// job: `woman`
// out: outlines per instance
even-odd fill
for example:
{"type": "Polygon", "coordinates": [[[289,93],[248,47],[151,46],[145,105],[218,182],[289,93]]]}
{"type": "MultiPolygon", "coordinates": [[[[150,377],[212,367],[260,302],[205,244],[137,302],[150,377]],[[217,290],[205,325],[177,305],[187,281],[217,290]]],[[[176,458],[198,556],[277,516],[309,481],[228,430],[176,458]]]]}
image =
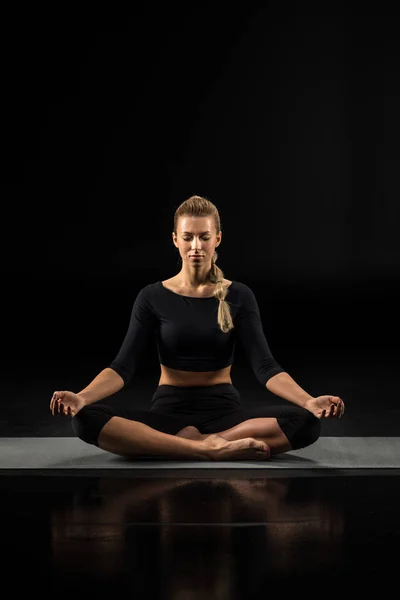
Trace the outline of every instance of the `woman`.
{"type": "Polygon", "coordinates": [[[343,416],[344,402],[337,396],[326,395],[313,397],[301,388],[273,358],[264,334],[257,300],[247,284],[226,279],[222,271],[216,264],[218,247],[222,238],[219,213],[216,206],[206,198],[192,195],[177,208],[174,217],[173,243],[178,248],[182,261],[181,271],[169,279],[149,284],[140,290],[135,300],[127,333],[118,354],[109,366],[103,370],[81,392],[55,391],[49,404],[52,414],[72,417],[73,430],[79,438],[108,452],[130,457],[154,455],[193,460],[265,459],[272,455],[308,446],[316,441],[320,434],[321,418],[343,416]],[[98,401],[116,393],[132,379],[150,335],[154,330],[156,334],[161,373],[149,411],[135,409],[134,402],[121,409],[98,401]],[[243,407],[239,392],[233,385],[230,375],[236,341],[241,341],[258,381],[271,392],[295,405],[268,405],[252,408],[243,407]]]}

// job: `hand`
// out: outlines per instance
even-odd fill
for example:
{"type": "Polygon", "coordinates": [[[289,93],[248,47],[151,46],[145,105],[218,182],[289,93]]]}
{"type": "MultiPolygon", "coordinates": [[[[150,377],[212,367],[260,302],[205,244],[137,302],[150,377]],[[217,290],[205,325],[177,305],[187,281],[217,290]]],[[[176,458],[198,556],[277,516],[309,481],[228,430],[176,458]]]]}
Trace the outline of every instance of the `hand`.
{"type": "Polygon", "coordinates": [[[53,395],[50,402],[50,409],[53,415],[68,416],[72,417],[76,415],[83,407],[85,403],[84,399],[77,394],[70,391],[56,391],[53,395]]]}
{"type": "Polygon", "coordinates": [[[305,404],[304,407],[311,412],[318,418],[341,418],[344,413],[344,402],[339,396],[323,395],[318,397],[308,399],[305,404]]]}

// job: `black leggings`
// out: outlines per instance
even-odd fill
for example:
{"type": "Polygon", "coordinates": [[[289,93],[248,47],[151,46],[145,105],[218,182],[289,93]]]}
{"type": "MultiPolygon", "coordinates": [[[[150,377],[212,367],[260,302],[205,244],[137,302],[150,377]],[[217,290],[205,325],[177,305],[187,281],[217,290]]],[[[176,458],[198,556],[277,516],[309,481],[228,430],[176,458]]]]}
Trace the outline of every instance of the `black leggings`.
{"type": "Polygon", "coordinates": [[[115,415],[134,421],[139,421],[159,431],[174,435],[188,425],[196,426],[201,433],[219,433],[249,419],[267,417],[276,418],[279,425],[293,449],[303,448],[313,443],[319,438],[321,429],[320,420],[306,409],[291,404],[285,405],[270,405],[267,401],[257,406],[247,408],[242,405],[240,394],[233,384],[224,383],[207,386],[186,387],[166,385],[159,385],[154,392],[149,410],[136,409],[133,403],[121,408],[100,401],[83,407],[72,420],[72,426],[76,435],[85,442],[98,446],[98,436],[105,424],[115,415]]]}

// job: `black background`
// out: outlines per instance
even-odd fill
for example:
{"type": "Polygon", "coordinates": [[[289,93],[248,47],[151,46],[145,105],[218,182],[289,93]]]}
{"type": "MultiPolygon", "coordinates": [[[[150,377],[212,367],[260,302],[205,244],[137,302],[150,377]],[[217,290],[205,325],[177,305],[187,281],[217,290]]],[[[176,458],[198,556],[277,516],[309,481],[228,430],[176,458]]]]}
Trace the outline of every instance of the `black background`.
{"type": "MultiPolygon", "coordinates": [[[[173,276],[181,267],[171,238],[174,211],[190,194],[203,194],[213,201],[220,211],[223,234],[218,263],[227,278],[247,283],[257,296],[267,338],[276,360],[311,394],[340,394],[347,406],[344,420],[325,422],[325,435],[397,435],[398,409],[399,201],[400,39],[395,11],[381,3],[371,14],[347,4],[286,5],[267,3],[220,6],[204,3],[170,6],[145,5],[124,13],[108,6],[106,11],[31,7],[6,16],[2,47],[1,219],[2,227],[2,407],[1,435],[71,435],[69,423],[49,416],[48,407],[53,390],[70,389],[77,392],[114,359],[124,337],[134,299],[143,285],[173,276]]],[[[118,394],[146,406],[159,378],[156,349],[151,345],[133,385],[118,394]]],[[[258,384],[239,347],[231,376],[246,401],[261,402],[270,395],[258,384]]]]}

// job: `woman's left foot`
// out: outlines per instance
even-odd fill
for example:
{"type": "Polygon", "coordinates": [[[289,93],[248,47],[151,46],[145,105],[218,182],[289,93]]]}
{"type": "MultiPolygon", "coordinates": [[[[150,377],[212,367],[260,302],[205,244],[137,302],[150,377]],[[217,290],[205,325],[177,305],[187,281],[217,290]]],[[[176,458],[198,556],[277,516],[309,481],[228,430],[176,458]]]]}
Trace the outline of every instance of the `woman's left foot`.
{"type": "Polygon", "coordinates": [[[203,440],[209,436],[211,434],[201,434],[199,430],[196,427],[192,426],[188,426],[180,430],[176,435],[175,433],[176,436],[188,439],[197,440],[203,440]]]}

